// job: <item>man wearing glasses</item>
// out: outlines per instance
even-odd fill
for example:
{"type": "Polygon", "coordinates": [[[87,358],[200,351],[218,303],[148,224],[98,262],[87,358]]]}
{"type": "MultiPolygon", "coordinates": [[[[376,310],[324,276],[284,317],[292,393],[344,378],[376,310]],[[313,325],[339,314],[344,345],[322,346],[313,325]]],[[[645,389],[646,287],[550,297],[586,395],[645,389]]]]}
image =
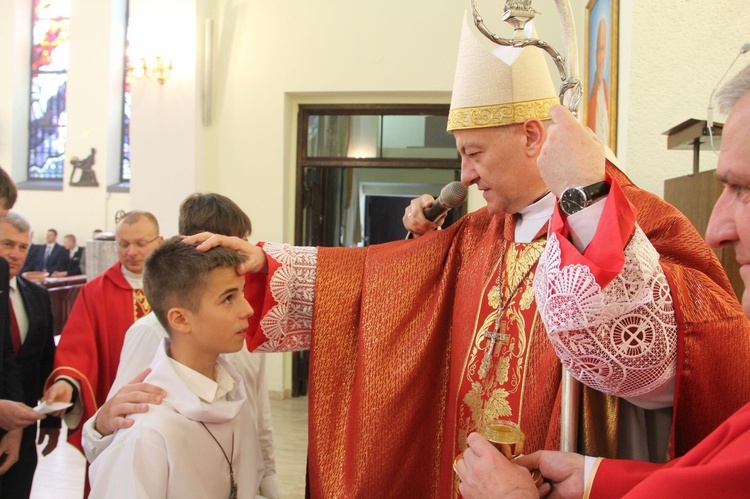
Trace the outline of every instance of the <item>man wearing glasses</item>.
{"type": "Polygon", "coordinates": [[[151,213],[143,211],[132,211],[125,214],[119,221],[116,228],[116,240],[118,248],[118,261],[101,275],[89,282],[82,288],[62,333],[55,355],[54,369],[47,382],[48,388],[43,399],[48,402],[73,402],[73,408],[54,414],[64,416],[69,429],[69,442],[81,450],[81,432],[77,431],[81,422],[85,422],[105,400],[116,374],[125,333],[134,322],[149,313],[150,309],[142,289],[142,274],[145,260],[164,239],[160,236],[158,221],[151,213]]]}

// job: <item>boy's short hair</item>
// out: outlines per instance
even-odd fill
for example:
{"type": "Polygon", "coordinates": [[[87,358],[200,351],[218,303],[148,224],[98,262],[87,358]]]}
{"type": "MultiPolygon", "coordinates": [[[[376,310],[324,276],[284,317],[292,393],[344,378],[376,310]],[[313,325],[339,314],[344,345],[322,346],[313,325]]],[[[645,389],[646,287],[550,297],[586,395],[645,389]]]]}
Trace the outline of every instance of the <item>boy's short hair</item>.
{"type": "Polygon", "coordinates": [[[0,168],[0,204],[6,209],[11,209],[14,205],[17,199],[17,190],[16,186],[9,175],[4,169],[0,168]]]}
{"type": "Polygon", "coordinates": [[[145,261],[143,280],[143,287],[146,298],[157,318],[167,332],[171,333],[166,313],[173,307],[181,307],[196,313],[200,305],[202,294],[208,275],[213,269],[226,267],[234,268],[246,259],[234,250],[222,247],[216,247],[204,252],[199,252],[194,245],[185,244],[179,236],[174,236],[155,249],[145,261]]]}
{"type": "Polygon", "coordinates": [[[214,193],[194,193],[185,198],[180,206],[178,228],[179,233],[183,235],[192,235],[202,232],[210,232],[223,235],[234,236],[244,239],[250,236],[252,229],[250,218],[233,201],[225,196],[214,193]]]}

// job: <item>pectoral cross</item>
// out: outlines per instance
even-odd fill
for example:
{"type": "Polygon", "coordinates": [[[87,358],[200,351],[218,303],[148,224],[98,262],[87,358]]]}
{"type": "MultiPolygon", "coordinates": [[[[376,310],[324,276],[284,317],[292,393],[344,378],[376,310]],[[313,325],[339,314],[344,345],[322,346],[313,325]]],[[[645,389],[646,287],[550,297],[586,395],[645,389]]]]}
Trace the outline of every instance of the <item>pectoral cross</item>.
{"type": "Polygon", "coordinates": [[[238,497],[238,488],[233,475],[233,471],[230,465],[230,494],[229,499],[237,499],[238,497]]]}
{"type": "Polygon", "coordinates": [[[505,321],[501,321],[498,328],[498,322],[495,323],[492,329],[485,332],[484,337],[490,340],[487,346],[482,364],[479,371],[479,375],[482,379],[488,374],[490,367],[494,350],[495,343],[498,342],[507,343],[508,339],[506,332],[507,325],[505,321]]]}

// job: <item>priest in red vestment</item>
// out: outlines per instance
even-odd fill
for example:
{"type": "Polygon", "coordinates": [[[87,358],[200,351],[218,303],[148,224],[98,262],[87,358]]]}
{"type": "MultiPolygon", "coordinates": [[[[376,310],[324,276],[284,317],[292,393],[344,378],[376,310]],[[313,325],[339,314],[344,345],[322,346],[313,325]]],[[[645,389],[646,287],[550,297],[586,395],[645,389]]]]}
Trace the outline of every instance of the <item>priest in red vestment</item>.
{"type": "Polygon", "coordinates": [[[44,399],[49,402],[74,402],[73,408],[65,414],[65,421],[69,428],[69,442],[81,450],[79,425],[93,415],[105,400],[116,374],[125,333],[135,321],[149,313],[150,309],[142,289],[142,276],[144,260],[162,241],[157,220],[151,213],[142,211],[130,211],[117,223],[116,238],[119,261],[82,288],[64,328],[55,354],[54,369],[48,380],[44,399]]]}
{"type": "MultiPolygon", "coordinates": [[[[488,205],[446,228],[412,240],[360,248],[305,248],[269,243],[258,249],[241,240],[215,236],[202,247],[223,243],[246,253],[251,259],[244,269],[254,272],[259,285],[252,289],[249,347],[263,352],[311,348],[309,430],[309,491],[312,497],[454,497],[459,491],[453,464],[455,457],[467,448],[468,435],[501,418],[520,425],[526,436],[526,451],[559,448],[562,364],[586,385],[579,412],[581,449],[594,455],[662,460],[686,452],[750,398],[750,330],[718,260],[685,218],[665,201],[636,187],[599,148],[590,171],[560,163],[558,173],[536,166],[546,139],[550,108],[558,101],[542,51],[534,47],[492,53],[483,46],[473,26],[466,25],[462,38],[448,123],[462,158],[462,183],[479,187],[488,205]],[[548,230],[561,185],[585,190],[581,204],[569,203],[563,224],[557,216],[548,239],[548,230]],[[704,388],[723,384],[721,399],[704,388]],[[587,251],[566,243],[568,234],[587,251]]],[[[407,210],[407,228],[416,234],[425,222],[419,198],[407,210]]]]}
{"type": "MultiPolygon", "coordinates": [[[[683,456],[662,464],[631,460],[605,459],[558,452],[541,451],[520,458],[511,463],[503,457],[482,437],[475,433],[470,436],[470,446],[456,466],[462,494],[471,498],[505,497],[511,494],[515,497],[537,497],[553,490],[562,497],[618,498],[705,497],[714,495],[723,498],[748,497],[746,477],[750,464],[750,404],[746,404],[683,456]],[[546,481],[537,489],[532,482],[527,469],[540,469],[546,481]]],[[[714,247],[733,246],[739,263],[746,266],[750,260],[750,161],[750,65],[728,82],[717,95],[718,106],[725,111],[731,110],[723,130],[721,150],[717,167],[717,176],[724,185],[724,189],[714,208],[706,233],[707,242],[714,247]]],[[[586,161],[580,150],[571,150],[570,144],[578,143],[586,132],[562,109],[554,118],[555,126],[563,130],[555,137],[557,145],[568,148],[574,161],[581,163],[586,161]]],[[[736,400],[733,395],[723,390],[719,382],[712,386],[702,386],[696,396],[710,398],[721,406],[729,399],[736,400]]],[[[740,272],[746,287],[741,301],[745,315],[750,317],[750,276],[744,266],[740,272]]],[[[732,376],[720,364],[714,368],[724,376],[732,376]]],[[[740,383],[750,387],[750,380],[745,376],[740,383]]],[[[712,377],[711,372],[695,369],[702,375],[712,377]]],[[[548,144],[553,144],[552,131],[548,144]]]]}

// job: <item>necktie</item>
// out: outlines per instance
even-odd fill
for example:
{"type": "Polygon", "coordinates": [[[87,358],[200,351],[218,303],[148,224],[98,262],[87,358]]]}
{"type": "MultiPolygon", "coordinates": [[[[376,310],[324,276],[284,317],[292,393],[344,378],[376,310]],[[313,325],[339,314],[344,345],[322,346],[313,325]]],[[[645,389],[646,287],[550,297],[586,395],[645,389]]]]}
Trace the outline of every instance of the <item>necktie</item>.
{"type": "Polygon", "coordinates": [[[43,262],[44,270],[47,270],[47,261],[50,255],[52,250],[52,246],[48,245],[46,248],[43,262]]]}
{"type": "Polygon", "coordinates": [[[21,341],[20,332],[13,306],[12,301],[9,304],[10,309],[11,327],[11,338],[13,346],[14,352],[17,354],[20,349],[21,345],[21,341]]]}

